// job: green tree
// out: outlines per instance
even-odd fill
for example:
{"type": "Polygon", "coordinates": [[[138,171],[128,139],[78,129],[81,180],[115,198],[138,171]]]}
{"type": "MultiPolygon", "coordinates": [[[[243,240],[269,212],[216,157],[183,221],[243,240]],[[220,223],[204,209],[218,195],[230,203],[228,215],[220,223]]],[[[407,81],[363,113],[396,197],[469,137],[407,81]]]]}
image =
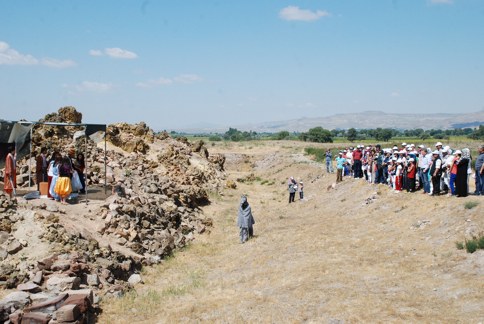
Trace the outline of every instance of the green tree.
{"type": "Polygon", "coordinates": [[[301,132],[300,138],[304,141],[323,143],[331,143],[333,142],[331,134],[331,132],[321,127],[316,127],[315,128],[311,128],[308,132],[302,133],[301,132]]]}
{"type": "Polygon", "coordinates": [[[357,132],[355,128],[351,128],[347,130],[346,135],[347,140],[351,142],[354,142],[357,138],[358,133],[357,132]]]}
{"type": "Polygon", "coordinates": [[[277,140],[281,140],[288,139],[290,137],[290,133],[287,131],[281,131],[277,133],[276,132],[275,139],[277,140]]]}
{"type": "Polygon", "coordinates": [[[484,140],[484,125],[480,125],[479,128],[474,130],[469,136],[469,138],[470,138],[478,140],[484,140]]]}

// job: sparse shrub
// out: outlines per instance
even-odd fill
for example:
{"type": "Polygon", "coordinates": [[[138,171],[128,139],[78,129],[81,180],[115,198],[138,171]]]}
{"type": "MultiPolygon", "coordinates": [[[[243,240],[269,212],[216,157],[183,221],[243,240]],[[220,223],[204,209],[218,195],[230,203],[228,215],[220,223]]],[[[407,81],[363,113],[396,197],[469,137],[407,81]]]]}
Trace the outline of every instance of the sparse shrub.
{"type": "Polygon", "coordinates": [[[478,204],[478,202],[476,201],[469,201],[464,204],[465,209],[471,209],[477,206],[478,204]]]}
{"type": "Polygon", "coordinates": [[[484,249],[484,235],[482,236],[478,239],[478,248],[480,249],[484,249]]]}
{"type": "Polygon", "coordinates": [[[461,242],[455,242],[456,248],[459,250],[463,250],[464,248],[464,244],[461,242]]]}
{"type": "Polygon", "coordinates": [[[478,244],[476,240],[474,239],[470,240],[465,242],[466,250],[469,253],[473,253],[477,250],[478,246],[478,244]]]}
{"type": "Polygon", "coordinates": [[[213,136],[209,136],[208,140],[212,142],[221,141],[224,139],[221,136],[217,135],[211,135],[213,136]]]}

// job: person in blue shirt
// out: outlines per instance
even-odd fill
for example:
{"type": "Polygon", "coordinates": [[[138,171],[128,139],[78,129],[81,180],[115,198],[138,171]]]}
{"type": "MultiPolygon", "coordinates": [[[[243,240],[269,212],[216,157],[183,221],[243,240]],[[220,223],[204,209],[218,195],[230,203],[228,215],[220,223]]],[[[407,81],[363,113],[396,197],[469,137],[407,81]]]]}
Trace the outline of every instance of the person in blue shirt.
{"type": "Polygon", "coordinates": [[[343,175],[344,165],[345,165],[347,161],[346,160],[343,156],[343,152],[339,152],[338,157],[336,157],[337,171],[337,177],[336,181],[337,183],[342,181],[343,177],[343,175]]]}

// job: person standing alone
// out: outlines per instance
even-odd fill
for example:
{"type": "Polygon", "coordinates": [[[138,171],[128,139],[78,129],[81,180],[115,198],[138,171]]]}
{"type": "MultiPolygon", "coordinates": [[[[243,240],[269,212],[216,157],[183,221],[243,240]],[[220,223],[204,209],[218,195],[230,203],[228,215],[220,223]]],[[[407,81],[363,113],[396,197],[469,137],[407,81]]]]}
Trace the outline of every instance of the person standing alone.
{"type": "Polygon", "coordinates": [[[14,193],[15,193],[16,183],[16,174],[15,151],[15,145],[14,147],[13,145],[8,148],[8,152],[5,163],[4,187],[4,191],[12,198],[14,193]]]}
{"type": "Polygon", "coordinates": [[[237,225],[240,230],[240,242],[245,243],[249,238],[253,236],[253,224],[255,224],[255,221],[251,211],[251,208],[249,204],[245,195],[242,195],[241,198],[238,212],[237,225]]]}

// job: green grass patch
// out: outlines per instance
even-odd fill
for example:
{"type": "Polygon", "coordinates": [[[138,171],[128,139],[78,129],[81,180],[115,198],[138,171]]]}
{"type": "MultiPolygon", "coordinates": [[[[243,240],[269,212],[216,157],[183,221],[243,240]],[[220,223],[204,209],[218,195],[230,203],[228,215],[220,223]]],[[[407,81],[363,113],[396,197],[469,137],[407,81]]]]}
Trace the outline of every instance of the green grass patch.
{"type": "Polygon", "coordinates": [[[477,201],[469,201],[465,203],[464,206],[465,209],[471,209],[477,206],[480,203],[477,201]]]}
{"type": "Polygon", "coordinates": [[[457,249],[462,250],[465,248],[468,253],[473,253],[479,249],[484,249],[484,234],[480,234],[480,235],[469,240],[465,240],[465,242],[456,242],[455,244],[457,249]]]}

